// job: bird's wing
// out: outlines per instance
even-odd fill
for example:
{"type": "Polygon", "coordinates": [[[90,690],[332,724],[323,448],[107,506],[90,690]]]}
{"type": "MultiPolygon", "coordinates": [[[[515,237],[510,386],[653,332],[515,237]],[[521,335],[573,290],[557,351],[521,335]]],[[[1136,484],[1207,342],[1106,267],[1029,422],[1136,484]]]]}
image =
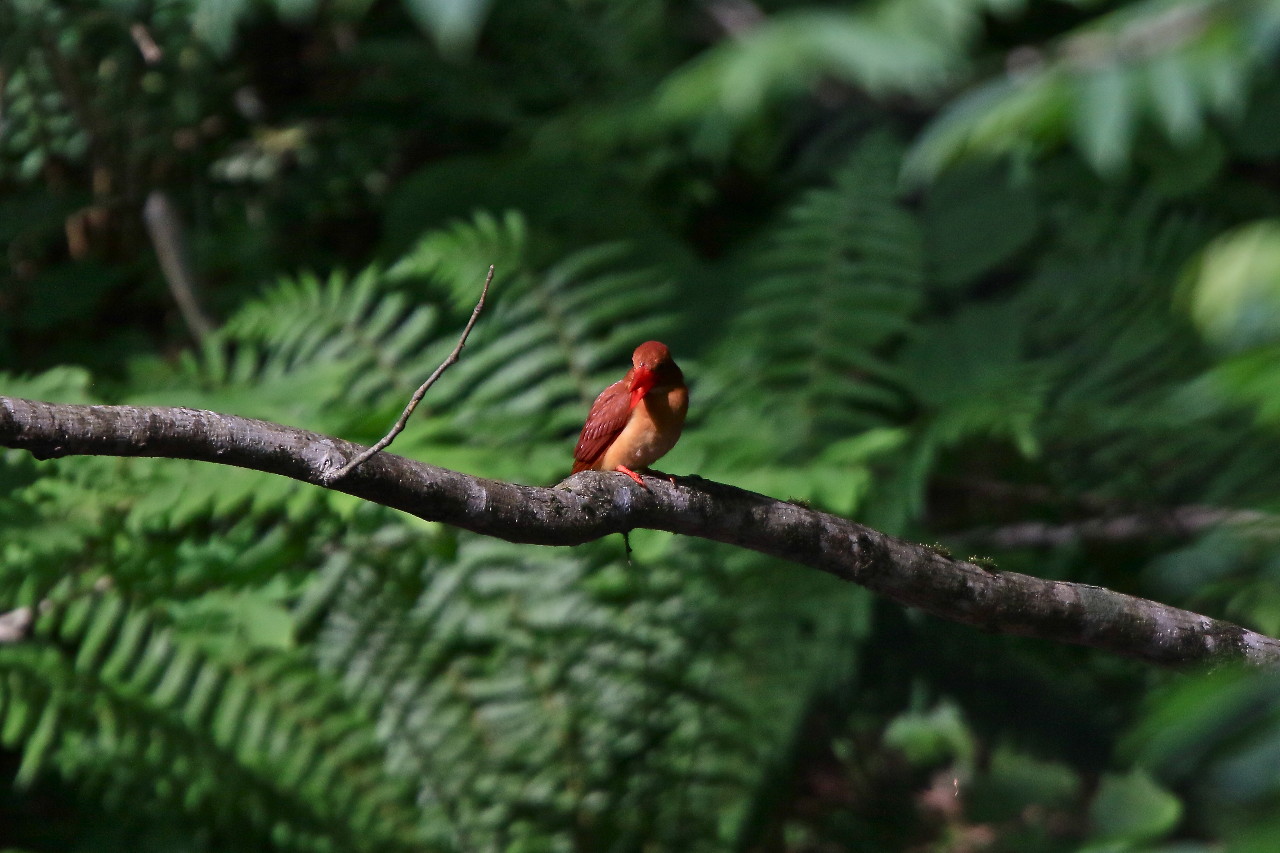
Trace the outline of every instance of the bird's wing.
{"type": "Polygon", "coordinates": [[[607,387],[597,398],[591,408],[574,452],[573,474],[587,469],[597,462],[604,452],[623,430],[629,418],[631,407],[626,378],[607,387]]]}

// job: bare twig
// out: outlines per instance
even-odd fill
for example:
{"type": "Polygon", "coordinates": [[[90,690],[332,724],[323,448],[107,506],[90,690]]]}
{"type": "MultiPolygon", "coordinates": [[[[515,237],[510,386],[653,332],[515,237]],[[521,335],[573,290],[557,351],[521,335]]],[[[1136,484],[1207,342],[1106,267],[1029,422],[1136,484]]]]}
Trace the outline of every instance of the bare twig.
{"type": "Polygon", "coordinates": [[[214,325],[200,308],[198,289],[184,238],[182,222],[175,207],[165,192],[157,190],[150,193],[144,206],[143,218],[162,271],[178,309],[193,339],[199,343],[215,329],[214,325]]]}
{"type": "Polygon", "coordinates": [[[467,339],[484,307],[488,291],[494,275],[495,267],[491,265],[486,276],[481,294],[463,331],[457,344],[451,353],[417,390],[389,432],[375,444],[362,452],[346,464],[324,477],[323,481],[325,485],[329,485],[341,479],[370,458],[386,448],[405,427],[409,418],[428,390],[448,368],[457,362],[467,339]]]}
{"type": "Polygon", "coordinates": [[[145,25],[140,22],[135,22],[130,27],[130,34],[145,62],[149,65],[153,65],[163,59],[163,51],[156,42],[145,25]]]}
{"type": "Polygon", "coordinates": [[[991,528],[976,529],[948,535],[947,540],[1002,549],[1040,548],[1055,548],[1082,542],[1121,543],[1167,538],[1183,539],[1193,537],[1212,529],[1228,526],[1246,529],[1252,534],[1266,534],[1274,536],[1280,528],[1280,519],[1267,513],[1196,505],[1190,505],[1149,512],[1092,518],[1061,524],[1038,522],[1022,522],[991,528]]]}

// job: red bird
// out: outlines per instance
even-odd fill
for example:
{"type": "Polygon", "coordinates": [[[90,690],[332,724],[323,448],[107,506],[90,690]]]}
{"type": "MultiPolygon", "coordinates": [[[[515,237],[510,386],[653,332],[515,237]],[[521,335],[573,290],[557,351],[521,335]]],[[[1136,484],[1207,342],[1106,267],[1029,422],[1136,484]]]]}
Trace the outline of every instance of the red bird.
{"type": "Polygon", "coordinates": [[[574,453],[573,473],[585,470],[619,471],[645,486],[635,469],[643,469],[659,459],[675,445],[682,431],[688,404],[688,390],[681,371],[672,358],[668,347],[655,340],[638,345],[633,354],[633,366],[622,379],[606,388],[592,405],[574,453]]]}

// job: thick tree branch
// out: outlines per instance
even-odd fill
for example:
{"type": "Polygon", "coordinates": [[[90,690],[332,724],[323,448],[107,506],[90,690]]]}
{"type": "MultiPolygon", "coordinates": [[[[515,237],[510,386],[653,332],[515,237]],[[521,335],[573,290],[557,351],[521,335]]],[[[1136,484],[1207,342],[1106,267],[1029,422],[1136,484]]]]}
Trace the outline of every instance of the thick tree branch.
{"type": "MultiPolygon", "coordinates": [[[[584,472],[551,489],[483,479],[383,453],[371,458],[331,488],[419,516],[510,541],[549,545],[571,545],[638,528],[662,530],[728,543],[819,569],[931,614],[990,631],[1084,645],[1166,666],[1226,659],[1273,665],[1280,662],[1280,641],[1198,614],[1094,586],[1047,580],[1016,573],[993,571],[881,533],[848,520],[714,482],[689,477],[675,484],[654,478],[646,491],[625,478],[608,473],[584,472]]],[[[363,449],[357,444],[272,423],[193,409],[60,405],[0,396],[0,446],[25,449],[41,459],[71,455],[145,456],[194,459],[265,471],[319,485],[363,449]]]]}

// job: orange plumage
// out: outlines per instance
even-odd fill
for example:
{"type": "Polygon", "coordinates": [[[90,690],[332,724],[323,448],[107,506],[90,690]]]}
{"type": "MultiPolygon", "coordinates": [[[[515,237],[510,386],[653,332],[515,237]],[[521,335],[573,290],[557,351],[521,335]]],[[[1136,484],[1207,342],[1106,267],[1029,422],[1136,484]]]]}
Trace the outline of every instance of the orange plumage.
{"type": "Polygon", "coordinates": [[[687,410],[688,392],[682,373],[665,345],[655,340],[639,345],[633,353],[633,366],[621,380],[612,384],[600,394],[591,408],[574,453],[573,473],[585,470],[620,471],[644,486],[635,470],[648,467],[672,448],[681,434],[687,410]]]}

